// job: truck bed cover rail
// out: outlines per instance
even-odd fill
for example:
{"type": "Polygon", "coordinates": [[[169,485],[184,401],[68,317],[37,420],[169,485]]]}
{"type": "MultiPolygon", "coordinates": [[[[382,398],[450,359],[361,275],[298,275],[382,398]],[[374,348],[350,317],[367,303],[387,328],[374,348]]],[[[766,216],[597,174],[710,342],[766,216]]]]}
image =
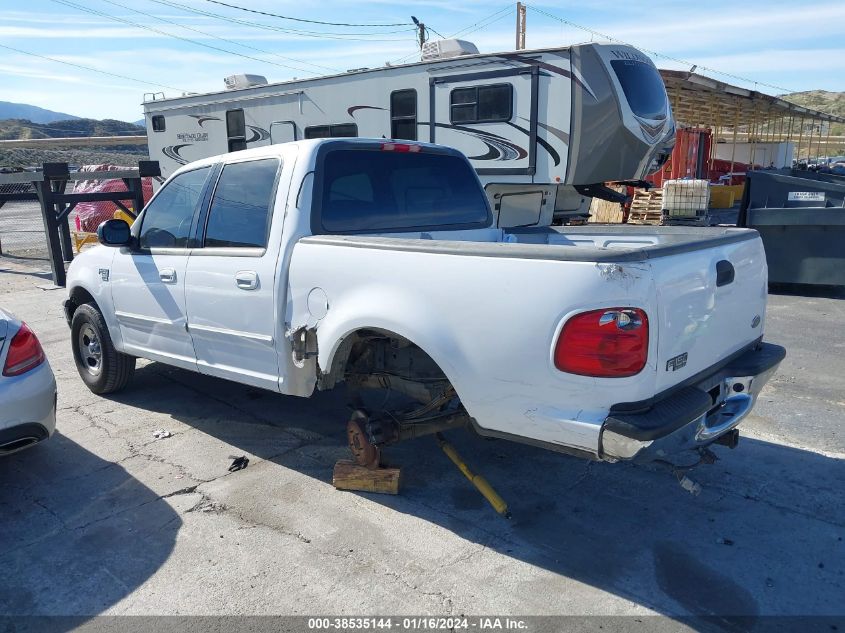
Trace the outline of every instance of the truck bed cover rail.
{"type": "Polygon", "coordinates": [[[635,234],[639,237],[654,238],[655,242],[632,246],[586,246],[582,240],[592,237],[606,241],[631,235],[631,226],[529,228],[508,231],[520,241],[508,242],[452,241],[431,239],[336,235],[319,235],[302,238],[299,243],[386,250],[481,257],[503,257],[523,259],[610,263],[643,261],[755,239],[758,235],[755,230],[714,227],[650,227],[635,234]],[[565,242],[568,236],[579,241],[565,242]]]}

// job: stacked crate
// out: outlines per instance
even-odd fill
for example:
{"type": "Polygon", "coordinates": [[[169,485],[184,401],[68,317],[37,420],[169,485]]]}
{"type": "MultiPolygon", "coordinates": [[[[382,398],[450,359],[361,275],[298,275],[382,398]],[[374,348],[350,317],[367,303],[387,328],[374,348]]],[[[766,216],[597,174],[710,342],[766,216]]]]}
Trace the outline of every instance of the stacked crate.
{"type": "Polygon", "coordinates": [[[635,193],[632,200],[628,220],[628,224],[653,224],[657,225],[661,223],[662,213],[663,189],[652,189],[648,190],[638,189],[635,193]]]}

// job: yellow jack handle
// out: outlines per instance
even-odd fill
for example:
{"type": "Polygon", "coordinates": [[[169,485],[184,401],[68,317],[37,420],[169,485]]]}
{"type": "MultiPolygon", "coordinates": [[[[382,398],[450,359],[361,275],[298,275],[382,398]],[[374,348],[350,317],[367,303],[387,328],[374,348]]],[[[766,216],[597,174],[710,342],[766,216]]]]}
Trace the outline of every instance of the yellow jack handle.
{"type": "Polygon", "coordinates": [[[498,513],[506,518],[511,518],[511,514],[508,510],[508,505],[492,487],[482,476],[473,473],[462,459],[453,446],[446,441],[442,434],[438,433],[435,436],[439,446],[464,475],[478,490],[490,504],[494,509],[498,513]]]}

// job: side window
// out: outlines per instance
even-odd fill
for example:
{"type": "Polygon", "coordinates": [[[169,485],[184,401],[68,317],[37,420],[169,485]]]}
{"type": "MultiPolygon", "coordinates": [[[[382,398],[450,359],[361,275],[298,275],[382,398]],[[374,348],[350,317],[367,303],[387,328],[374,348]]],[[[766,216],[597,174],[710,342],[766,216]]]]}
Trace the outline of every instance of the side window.
{"type": "Polygon", "coordinates": [[[166,128],[165,123],[165,119],[163,115],[154,115],[152,118],[152,128],[154,132],[163,132],[166,128]]]}
{"type": "Polygon", "coordinates": [[[352,123],[347,123],[343,124],[322,125],[306,127],[304,131],[304,139],[322,138],[341,137],[358,137],[358,131],[357,125],[352,123]]]}
{"type": "Polygon", "coordinates": [[[513,103],[513,84],[496,84],[453,89],[450,94],[450,119],[452,123],[478,123],[501,122],[509,121],[512,117],[513,103]]]}
{"type": "Polygon", "coordinates": [[[194,214],[200,200],[210,167],[205,167],[180,174],[164,186],[158,194],[144,210],[139,238],[139,244],[142,249],[159,248],[187,248],[194,214]]]}
{"type": "Polygon", "coordinates": [[[225,165],[217,184],[211,204],[206,228],[204,246],[209,247],[266,247],[276,180],[279,164],[278,159],[264,159],[253,161],[225,165]]]}
{"type": "Polygon", "coordinates": [[[416,90],[410,89],[391,92],[390,100],[391,134],[391,139],[417,140],[417,94],[416,90]]]}
{"type": "Polygon", "coordinates": [[[232,110],[226,112],[226,119],[228,142],[228,152],[234,152],[246,149],[246,130],[244,113],[242,109],[232,110]]]}

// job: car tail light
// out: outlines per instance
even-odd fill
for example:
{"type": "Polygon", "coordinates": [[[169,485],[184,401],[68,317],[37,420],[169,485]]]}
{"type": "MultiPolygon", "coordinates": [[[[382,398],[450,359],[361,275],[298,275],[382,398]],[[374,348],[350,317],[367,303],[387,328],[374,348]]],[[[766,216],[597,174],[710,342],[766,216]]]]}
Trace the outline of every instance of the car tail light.
{"type": "Polygon", "coordinates": [[[391,151],[403,153],[417,153],[421,151],[421,146],[401,143],[381,143],[381,151],[391,151]]]}
{"type": "Polygon", "coordinates": [[[635,308],[608,308],[578,314],[572,317],[565,323],[557,341],[554,353],[554,365],[563,372],[596,377],[628,377],[639,373],[646,364],[648,349],[648,319],[645,311],[635,308]]]}
{"type": "Polygon", "coordinates": [[[3,371],[3,376],[16,376],[24,373],[44,363],[45,355],[39,341],[36,336],[26,324],[22,323],[21,327],[11,340],[3,371]]]}

